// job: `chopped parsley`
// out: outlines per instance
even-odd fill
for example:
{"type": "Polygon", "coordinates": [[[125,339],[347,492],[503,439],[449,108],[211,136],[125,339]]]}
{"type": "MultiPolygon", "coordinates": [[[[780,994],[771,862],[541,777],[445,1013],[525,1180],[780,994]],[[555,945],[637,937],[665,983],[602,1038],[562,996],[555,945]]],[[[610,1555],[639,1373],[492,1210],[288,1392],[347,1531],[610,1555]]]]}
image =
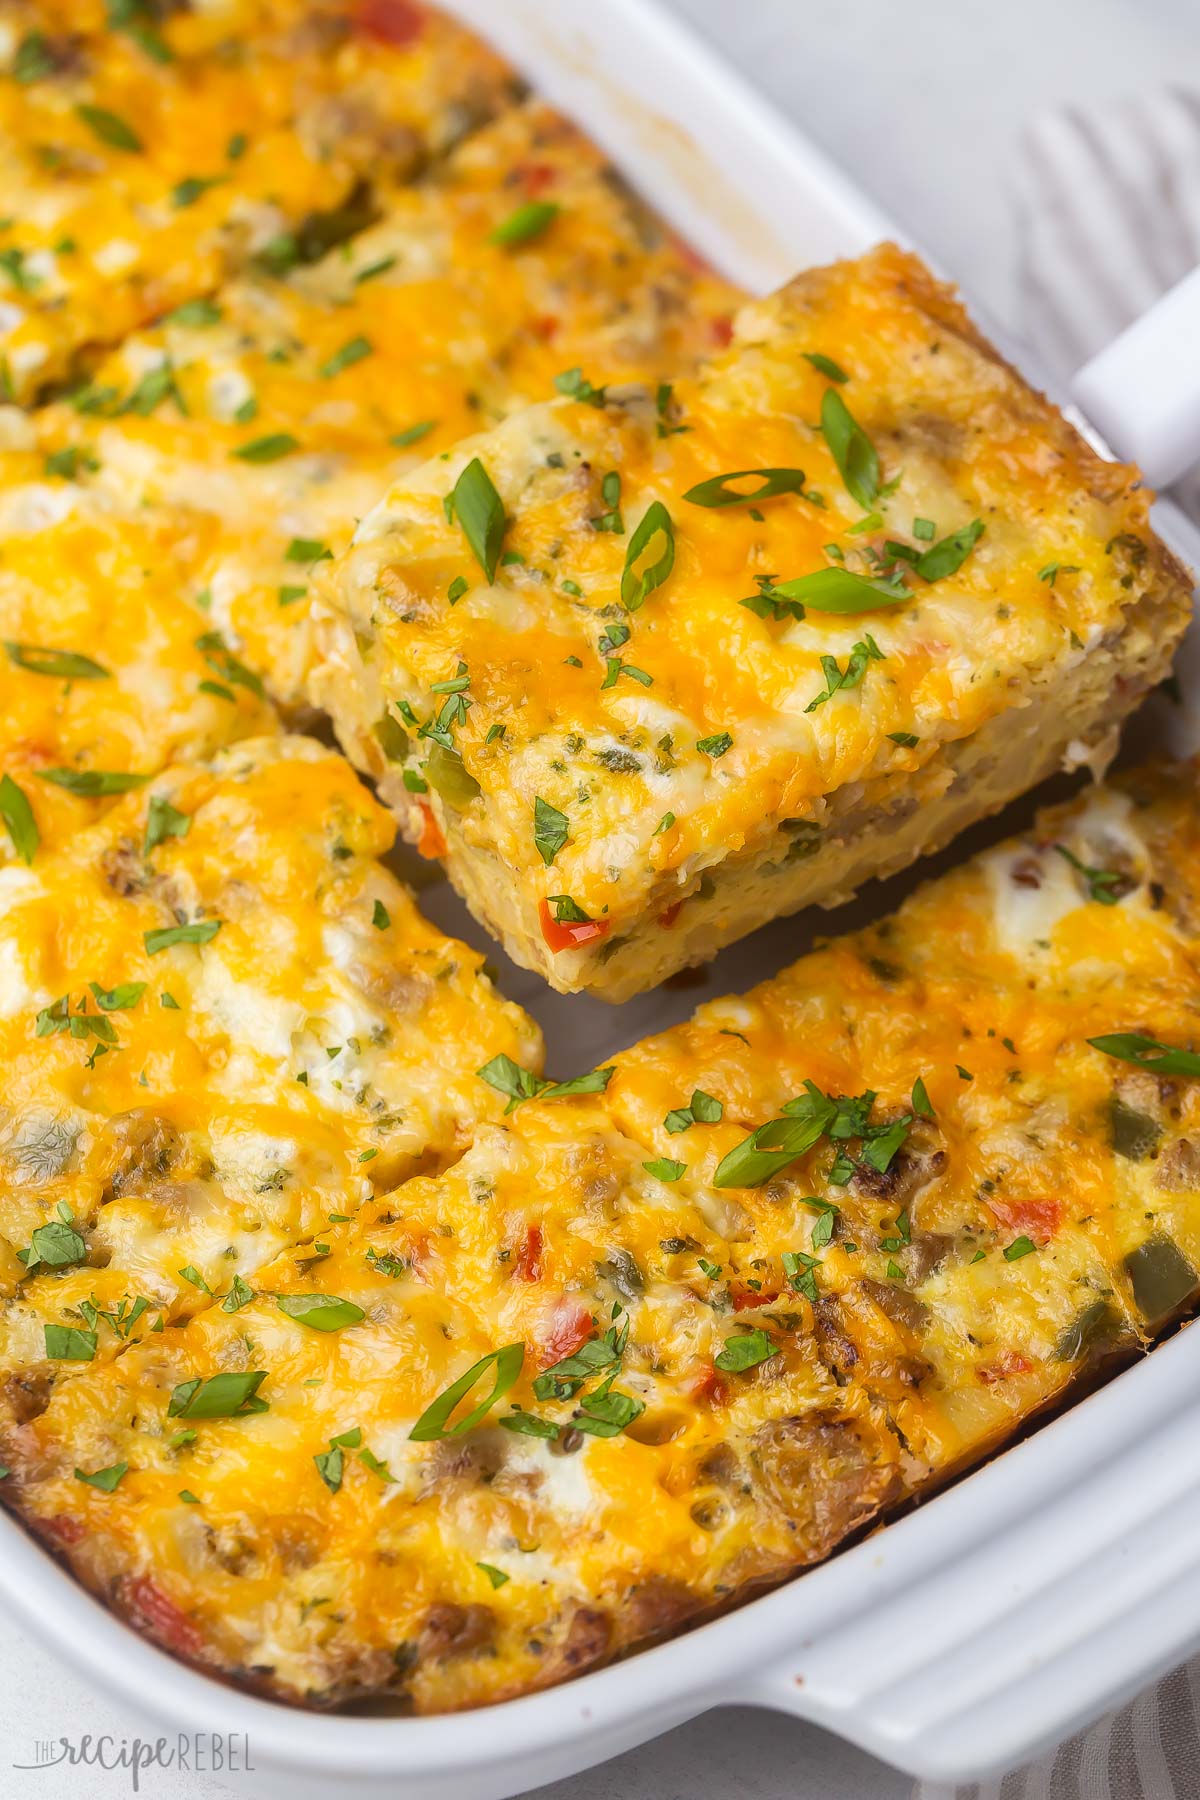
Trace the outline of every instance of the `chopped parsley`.
{"type": "Polygon", "coordinates": [[[538,796],[534,803],[534,842],[545,866],[553,864],[558,853],[568,842],[570,834],[570,824],[568,816],[538,796]]]}
{"type": "Polygon", "coordinates": [[[168,1408],[168,1416],[202,1419],[211,1418],[242,1417],[268,1410],[268,1402],[259,1397],[258,1390],[267,1376],[267,1370],[227,1372],[204,1378],[197,1377],[176,1386],[172,1392],[168,1408]]]}
{"type": "Polygon", "coordinates": [[[687,1130],[693,1125],[699,1123],[714,1124],[723,1118],[723,1102],[697,1088],[693,1092],[688,1106],[672,1109],[664,1118],[664,1127],[668,1133],[677,1134],[687,1130]]]}
{"type": "Polygon", "coordinates": [[[581,368],[576,367],[556,375],[554,385],[558,392],[580,403],[590,405],[597,408],[603,408],[606,403],[606,389],[602,387],[597,388],[583,376],[581,368]]]}
{"type": "Polygon", "coordinates": [[[152,794],[148,803],[146,828],[143,843],[143,855],[148,857],[160,844],[169,838],[186,836],[191,826],[191,816],[177,809],[162,795],[152,794]]]}
{"type": "Polygon", "coordinates": [[[94,1331],[48,1324],[44,1328],[45,1355],[48,1360],[63,1360],[94,1361],[98,1335],[94,1331]]]}
{"type": "Polygon", "coordinates": [[[142,140],[126,121],[108,109],[91,104],[81,103],[75,107],[76,114],[98,139],[109,146],[130,153],[140,153],[144,148],[142,140]]]}
{"type": "Polygon", "coordinates": [[[714,1366],[724,1372],[741,1373],[760,1365],[776,1352],[776,1344],[765,1330],[755,1327],[726,1339],[724,1347],[714,1358],[714,1366]]]}
{"type": "Polygon", "coordinates": [[[176,210],[184,209],[193,205],[207,192],[227,179],[224,175],[209,177],[197,176],[182,178],[171,191],[171,203],[176,210]]]}
{"type": "Polygon", "coordinates": [[[122,1461],[107,1467],[88,1473],[77,1467],[74,1472],[76,1479],[102,1492],[113,1493],[128,1470],[128,1462],[122,1461]]]}
{"type": "Polygon", "coordinates": [[[1121,897],[1120,889],[1124,886],[1126,878],[1118,872],[1098,869],[1087,866],[1063,844],[1055,843],[1053,847],[1058,853],[1085,881],[1089,898],[1093,901],[1106,906],[1118,905],[1121,897]]]}
{"type": "Polygon", "coordinates": [[[811,1081],[805,1081],[805,1093],[783,1104],[782,1116],[760,1127],[722,1159],[713,1178],[716,1188],[759,1186],[825,1138],[835,1147],[835,1159],[826,1177],[834,1185],[847,1185],[860,1163],[884,1174],[907,1137],[913,1121],[911,1115],[888,1123],[873,1124],[869,1118],[877,1095],[871,1089],[858,1096],[828,1096],[811,1081]],[[861,1147],[855,1156],[848,1147],[856,1139],[861,1147]]]}
{"type": "Polygon", "coordinates": [[[836,659],[829,655],[822,655],[820,659],[826,685],[805,707],[805,713],[811,713],[829,700],[839,691],[852,689],[860,685],[869,662],[885,660],[872,635],[866,634],[864,638],[855,643],[844,670],[840,669],[836,659]]]}
{"type": "Polygon", "coordinates": [[[1038,579],[1051,587],[1055,586],[1059,574],[1074,574],[1080,572],[1080,567],[1056,561],[1051,561],[1042,567],[1037,573],[1038,579]]]}
{"type": "Polygon", "coordinates": [[[477,1071],[478,1076],[497,1091],[507,1096],[510,1102],[505,1110],[506,1116],[525,1100],[536,1098],[552,1099],[605,1091],[614,1072],[615,1065],[600,1068],[562,1082],[540,1077],[515,1062],[505,1053],[500,1053],[477,1071]]]}

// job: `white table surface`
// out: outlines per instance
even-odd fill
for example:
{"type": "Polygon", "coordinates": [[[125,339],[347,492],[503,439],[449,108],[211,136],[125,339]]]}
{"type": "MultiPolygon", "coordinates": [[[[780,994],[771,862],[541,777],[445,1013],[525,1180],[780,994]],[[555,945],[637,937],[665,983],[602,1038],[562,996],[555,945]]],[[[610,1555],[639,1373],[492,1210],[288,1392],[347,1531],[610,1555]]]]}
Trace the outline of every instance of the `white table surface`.
{"type": "MultiPolygon", "coordinates": [[[[1200,85],[1200,19],[1193,0],[917,0],[914,6],[886,0],[668,0],[789,112],[1006,323],[1013,324],[1013,244],[1006,172],[1022,125],[1038,108],[1061,99],[1114,95],[1174,80],[1200,85]]],[[[908,1800],[912,1783],[818,1730],[763,1713],[732,1709],[700,1720],[584,1776],[539,1791],[544,1800],[793,1800],[908,1800]]],[[[13,1765],[34,1762],[37,1740],[109,1732],[118,1738],[136,1735],[140,1721],[123,1714],[12,1622],[0,1619],[0,1797],[13,1800],[124,1800],[131,1792],[128,1772],[61,1767],[21,1771],[13,1765]]],[[[246,1785],[205,1776],[148,1771],[140,1789],[151,1800],[240,1800],[246,1785]]]]}

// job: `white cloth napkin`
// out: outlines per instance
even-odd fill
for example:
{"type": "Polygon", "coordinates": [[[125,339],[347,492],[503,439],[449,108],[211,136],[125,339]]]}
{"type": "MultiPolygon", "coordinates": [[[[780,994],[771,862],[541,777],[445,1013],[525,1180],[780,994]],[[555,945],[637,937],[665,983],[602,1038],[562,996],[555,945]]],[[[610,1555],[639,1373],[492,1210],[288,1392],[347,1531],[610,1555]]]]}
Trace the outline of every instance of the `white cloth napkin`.
{"type": "MultiPolygon", "coordinates": [[[[1020,335],[1034,346],[1050,373],[1065,380],[1200,262],[1200,92],[1163,91],[1097,108],[1061,108],[1038,120],[1025,136],[1015,174],[1020,250],[1020,335]]],[[[997,1780],[958,1789],[919,1783],[913,1800],[1195,1800],[1200,1794],[1200,1663],[1198,1657],[1129,1704],[1034,1763],[997,1780]]],[[[1194,471],[1174,496],[1200,520],[1200,471],[1194,471]]]]}
{"type": "MultiPolygon", "coordinates": [[[[1061,108],[1039,119],[1026,134],[1014,173],[1019,243],[1019,329],[1051,373],[1064,381],[1200,262],[1200,91],[1169,89],[1095,108],[1061,108]]],[[[1200,472],[1196,470],[1175,495],[1194,516],[1200,517],[1200,472]]]]}

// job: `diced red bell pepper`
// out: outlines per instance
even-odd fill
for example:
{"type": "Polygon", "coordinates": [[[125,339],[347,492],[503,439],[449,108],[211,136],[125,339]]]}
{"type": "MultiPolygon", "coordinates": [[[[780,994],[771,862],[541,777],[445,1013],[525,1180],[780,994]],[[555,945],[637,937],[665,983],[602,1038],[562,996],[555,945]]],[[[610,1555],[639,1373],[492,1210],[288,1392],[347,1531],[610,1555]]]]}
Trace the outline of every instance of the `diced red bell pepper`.
{"type": "Polygon", "coordinates": [[[1038,1198],[1005,1200],[993,1195],[987,1203],[1001,1227],[1020,1235],[1026,1235],[1039,1245],[1044,1245],[1056,1234],[1062,1221],[1063,1209],[1061,1201],[1053,1198],[1038,1198]]]}
{"type": "Polygon", "coordinates": [[[543,1269],[542,1259],[543,1235],[540,1225],[531,1225],[527,1229],[520,1249],[513,1264],[513,1274],[515,1278],[529,1282],[541,1279],[543,1269]]]}
{"type": "Polygon", "coordinates": [[[550,1367],[576,1352],[593,1335],[594,1327],[591,1314],[578,1299],[564,1295],[556,1304],[548,1319],[546,1332],[540,1343],[540,1363],[543,1368],[550,1367]]]}
{"type": "Polygon", "coordinates": [[[382,42],[401,48],[409,48],[422,35],[428,21],[428,10],[414,0],[360,0],[357,15],[357,26],[366,34],[382,42]]]}
{"type": "Polygon", "coordinates": [[[611,927],[608,920],[560,921],[555,918],[547,900],[543,898],[539,903],[539,916],[543,938],[552,952],[581,947],[606,937],[611,927]]]}
{"type": "Polygon", "coordinates": [[[418,805],[422,819],[422,830],[417,846],[419,853],[424,857],[431,860],[444,857],[447,851],[447,844],[440,826],[431,806],[427,801],[419,801],[418,805]]]}

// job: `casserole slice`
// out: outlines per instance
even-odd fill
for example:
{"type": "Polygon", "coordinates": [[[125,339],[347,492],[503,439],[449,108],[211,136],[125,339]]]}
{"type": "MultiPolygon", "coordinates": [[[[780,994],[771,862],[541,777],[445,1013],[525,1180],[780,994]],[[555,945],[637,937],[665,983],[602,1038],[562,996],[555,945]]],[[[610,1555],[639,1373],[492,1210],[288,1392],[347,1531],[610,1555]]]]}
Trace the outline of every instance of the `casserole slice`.
{"type": "Polygon", "coordinates": [[[515,85],[503,63],[459,26],[410,0],[283,0],[278,4],[225,0],[196,9],[80,6],[60,0],[28,5],[9,2],[0,11],[0,183],[4,197],[0,252],[0,345],[7,395],[26,402],[75,372],[97,347],[217,285],[226,273],[258,258],[275,267],[318,256],[370,217],[367,183],[407,176],[505,101],[515,85]]]}
{"type": "Polygon", "coordinates": [[[231,1291],[282,1248],[351,1213],[372,1190],[456,1155],[500,1102],[474,1075],[480,1061],[500,1052],[536,1071],[541,1039],[530,1019],[496,994],[476,954],[423,921],[406,889],[375,860],[392,842],[392,823],[341,757],[302,737],[257,738],[147,779],[60,851],[0,870],[0,1032],[6,1076],[0,1132],[4,1201],[0,1232],[0,1364],[19,1375],[2,1390],[19,1412],[27,1381],[40,1393],[56,1372],[121,1349],[131,1316],[140,1333],[231,1291]]]}
{"type": "MultiPolygon", "coordinates": [[[[0,711],[6,724],[0,748],[0,862],[36,863],[120,801],[121,794],[176,761],[207,756],[239,738],[272,732],[277,720],[259,679],[232,657],[223,639],[179,593],[200,589],[205,536],[194,527],[149,511],[138,517],[115,519],[99,497],[80,485],[81,463],[73,453],[46,456],[14,448],[0,452],[0,711]]],[[[34,426],[22,417],[15,435],[36,442],[34,426]]]]}
{"type": "Polygon", "coordinates": [[[302,699],[310,644],[309,609],[315,569],[327,554],[345,549],[355,526],[395,476],[529,399],[545,398],[563,364],[584,362],[602,379],[657,379],[696,362],[729,328],[735,295],[695,263],[615,179],[597,149],[551,110],[535,102],[512,109],[465,142],[429,178],[390,192],[379,221],[318,261],[274,278],[262,270],[175,309],[160,323],[135,334],[99,362],[86,389],[37,415],[38,438],[48,456],[76,458],[81,479],[119,509],[145,508],[203,532],[210,554],[183,591],[206,604],[212,621],[281,702],[294,706],[302,699]]]}
{"type": "Polygon", "coordinates": [[[445,858],[452,881],[513,957],[558,987],[624,1000],[782,912],[844,900],[866,877],[896,870],[1065,763],[1105,764],[1124,714],[1164,672],[1189,615],[1189,578],[1148,528],[1149,498],[1133,469],[1105,462],[981,340],[954,297],[911,256],[886,246],[859,260],[812,272],[739,314],[733,348],[667,392],[598,387],[584,370],[563,373],[564,398],[526,411],[394,484],[331,575],[313,696],[330,711],[347,752],[377,780],[408,834],[445,858]]]}
{"type": "Polygon", "coordinates": [[[1200,768],[1138,772],[1042,817],[1031,832],[925,887],[890,920],[821,949],[750,994],[708,1003],[694,1018],[553,1095],[496,1058],[481,1071],[515,1106],[443,1174],[418,1177],[257,1272],[237,1313],[215,1305],[57,1389],[41,1415],[3,1433],[4,1499],[132,1622],[182,1657],[286,1699],[317,1706],[370,1699],[419,1713],[484,1703],[554,1683],[711,1614],[812,1563],[973,1462],[1179,1317],[1200,1286],[1200,1012],[1195,956],[1200,900],[1200,768]]]}

